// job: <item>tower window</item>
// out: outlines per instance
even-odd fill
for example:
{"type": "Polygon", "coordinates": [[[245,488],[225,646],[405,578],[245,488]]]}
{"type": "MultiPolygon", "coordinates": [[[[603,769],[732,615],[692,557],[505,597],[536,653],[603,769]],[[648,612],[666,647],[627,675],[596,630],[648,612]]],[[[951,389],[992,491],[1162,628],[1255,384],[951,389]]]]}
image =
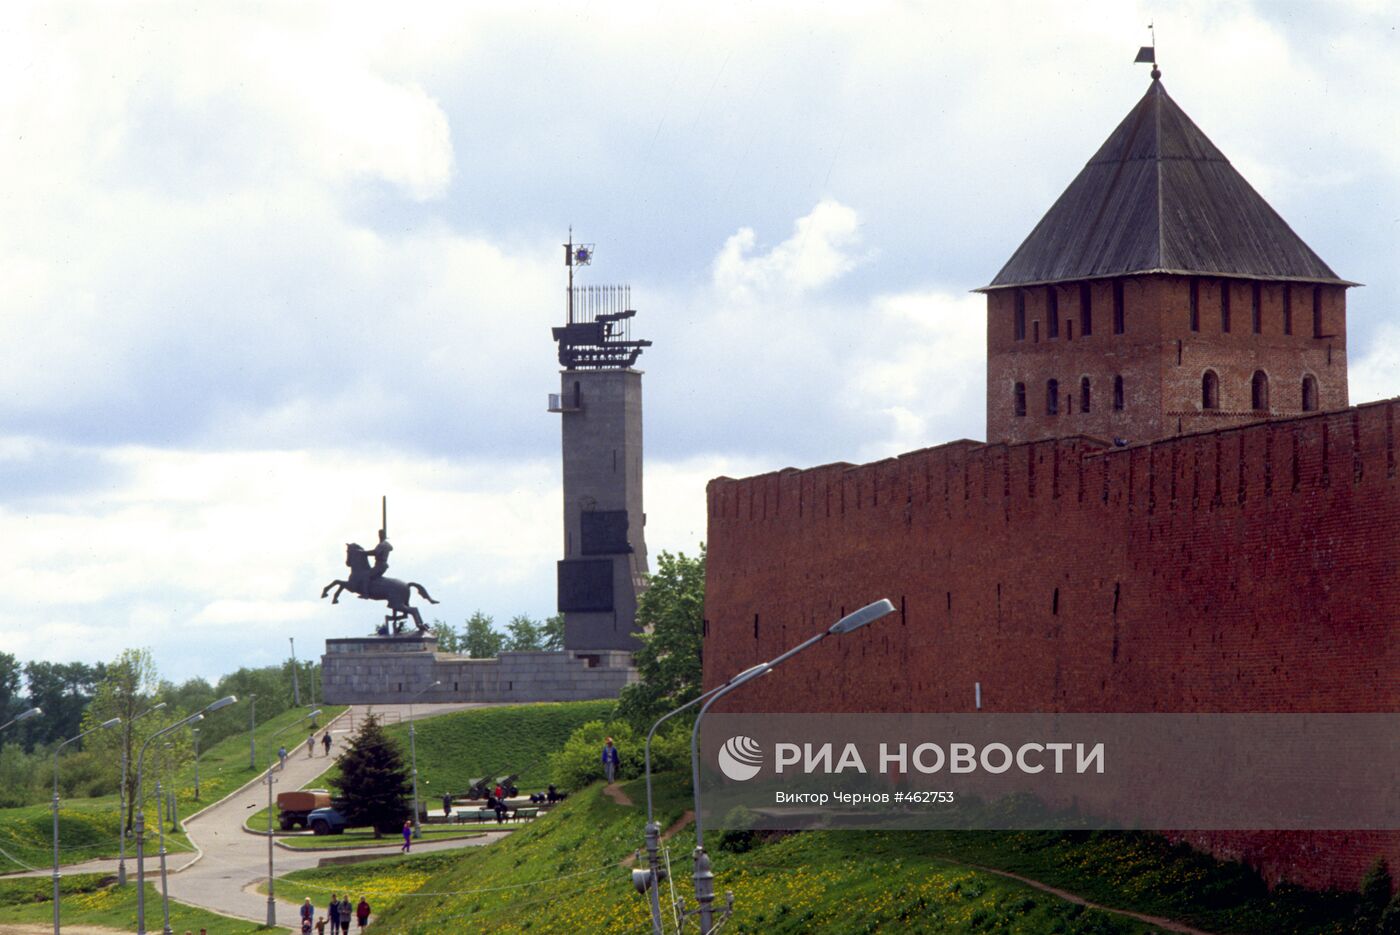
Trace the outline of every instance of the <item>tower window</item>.
{"type": "Polygon", "coordinates": [[[1014,386],[1014,415],[1018,417],[1024,417],[1027,411],[1026,402],[1026,390],[1024,382],[1017,382],[1014,386]]]}
{"type": "Polygon", "coordinates": [[[1089,283],[1085,282],[1080,284],[1080,328],[1082,338],[1092,335],[1092,289],[1089,283]]]}
{"type": "Polygon", "coordinates": [[[1113,330],[1114,334],[1123,334],[1125,330],[1125,302],[1123,281],[1115,280],[1113,284],[1114,318],[1114,325],[1113,330]]]}
{"type": "Polygon", "coordinates": [[[1302,382],[1302,411],[1307,412],[1317,411],[1318,407],[1318,388],[1316,379],[1311,375],[1304,375],[1302,382]]]}
{"type": "Polygon", "coordinates": [[[1251,298],[1251,312],[1252,330],[1254,334],[1260,334],[1262,329],[1261,298],[1261,284],[1257,282],[1252,283],[1251,298]]]}
{"type": "Polygon", "coordinates": [[[1059,336],[1059,316],[1057,287],[1051,285],[1046,288],[1047,332],[1047,338],[1055,338],[1059,336]]]}
{"type": "Polygon", "coordinates": [[[1189,327],[1192,332],[1198,332],[1200,327],[1199,316],[1199,280],[1194,277],[1190,280],[1189,291],[1189,327]]]}
{"type": "Polygon", "coordinates": [[[1024,295],[1018,288],[1015,292],[1014,305],[1014,340],[1024,340],[1026,336],[1026,311],[1024,295]]]}
{"type": "Polygon", "coordinates": [[[1090,380],[1087,376],[1081,377],[1080,390],[1080,411],[1087,414],[1091,409],[1091,385],[1090,380]]]}
{"type": "Polygon", "coordinates": [[[1046,384],[1046,411],[1047,415],[1056,415],[1059,410],[1059,403],[1058,382],[1054,379],[1049,379],[1046,384]]]}
{"type": "Polygon", "coordinates": [[[1293,334],[1292,323],[1291,290],[1291,285],[1285,282],[1282,287],[1283,315],[1283,331],[1285,335],[1289,335],[1293,334]]]}
{"type": "Polygon", "coordinates": [[[1124,385],[1122,375],[1115,375],[1113,386],[1113,407],[1115,411],[1122,411],[1124,408],[1124,385]]]}
{"type": "Polygon", "coordinates": [[[1314,286],[1313,291],[1313,338],[1319,338],[1323,337],[1322,317],[1322,291],[1320,286],[1314,286]]]}
{"type": "Polygon", "coordinates": [[[1229,333],[1231,329],[1231,314],[1230,291],[1230,284],[1229,280],[1223,279],[1220,284],[1221,329],[1223,333],[1229,333]]]}
{"type": "Polygon", "coordinates": [[[1269,407],[1269,391],[1267,375],[1262,371],[1256,371],[1253,375],[1251,382],[1251,394],[1252,408],[1257,411],[1267,411],[1269,407]]]}
{"type": "Polygon", "coordinates": [[[1201,403],[1202,409],[1209,410],[1219,409],[1218,376],[1214,371],[1207,370],[1202,377],[1202,388],[1201,403]]]}

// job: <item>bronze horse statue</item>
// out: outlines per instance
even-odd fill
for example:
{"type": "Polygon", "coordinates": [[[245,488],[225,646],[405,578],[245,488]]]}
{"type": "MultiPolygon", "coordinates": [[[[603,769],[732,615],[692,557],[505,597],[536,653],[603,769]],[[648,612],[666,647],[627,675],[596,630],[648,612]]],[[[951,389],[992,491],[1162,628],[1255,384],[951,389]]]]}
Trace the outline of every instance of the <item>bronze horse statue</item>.
{"type": "Polygon", "coordinates": [[[320,597],[324,598],[335,588],[331,603],[337,603],[342,592],[349,591],[365,599],[385,601],[392,614],[386,619],[386,623],[392,623],[394,634],[402,630],[402,621],[411,617],[420,633],[429,629],[422,619],[418,610],[409,604],[411,589],[416,589],[420,596],[434,604],[440,603],[431,597],[421,584],[373,574],[369,560],[370,551],[355,543],[348,543],[346,547],[346,564],[351,570],[347,580],[334,580],[324,587],[320,597]]]}

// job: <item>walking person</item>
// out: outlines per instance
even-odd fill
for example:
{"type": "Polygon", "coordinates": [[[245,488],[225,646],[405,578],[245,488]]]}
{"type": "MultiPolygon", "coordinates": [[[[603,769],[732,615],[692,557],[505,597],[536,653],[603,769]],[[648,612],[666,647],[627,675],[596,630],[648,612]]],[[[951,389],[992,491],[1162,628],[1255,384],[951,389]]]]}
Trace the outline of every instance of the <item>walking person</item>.
{"type": "Polygon", "coordinates": [[[412,831],[412,826],[411,821],[405,820],[402,831],[403,840],[404,842],[401,849],[401,853],[410,853],[411,849],[412,831]]]}
{"type": "Polygon", "coordinates": [[[285,745],[279,747],[278,754],[281,769],[285,769],[288,754],[285,745]]]}
{"type": "Polygon", "coordinates": [[[309,931],[309,927],[315,915],[315,911],[310,897],[306,897],[300,909],[300,917],[304,929],[309,931]]]}
{"type": "Polygon", "coordinates": [[[354,910],[347,892],[342,899],[340,905],[340,910],[341,932],[345,935],[349,935],[351,930],[351,926],[354,910]]]}
{"type": "Polygon", "coordinates": [[[365,897],[362,895],[356,908],[356,916],[361,933],[367,927],[368,921],[371,914],[371,908],[365,897]]]}
{"type": "Polygon", "coordinates": [[[316,741],[314,729],[308,737],[306,744],[307,756],[309,758],[313,758],[316,741]]]}
{"type": "Polygon", "coordinates": [[[442,804],[445,818],[449,817],[451,813],[453,797],[450,792],[443,794],[442,800],[442,804]]]}
{"type": "Polygon", "coordinates": [[[607,737],[602,752],[602,762],[607,783],[611,783],[615,781],[617,769],[619,762],[619,753],[613,742],[613,738],[607,737]]]}
{"type": "Polygon", "coordinates": [[[327,917],[332,933],[336,933],[339,929],[340,909],[336,894],[332,894],[327,909],[327,917]]]}
{"type": "Polygon", "coordinates": [[[322,737],[322,743],[325,755],[328,756],[332,743],[332,741],[329,728],[327,728],[322,737]]]}

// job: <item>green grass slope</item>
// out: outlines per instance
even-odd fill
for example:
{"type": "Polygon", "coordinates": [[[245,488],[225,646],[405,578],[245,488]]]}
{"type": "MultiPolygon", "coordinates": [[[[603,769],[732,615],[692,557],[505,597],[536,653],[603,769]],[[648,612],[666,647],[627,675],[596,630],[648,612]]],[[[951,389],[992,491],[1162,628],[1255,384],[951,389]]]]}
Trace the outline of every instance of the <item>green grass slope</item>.
{"type": "MultiPolygon", "coordinates": [[[[186,817],[223,797],[256,776],[275,755],[274,735],[288,727],[282,737],[304,739],[305,734],[289,726],[301,721],[305,712],[288,711],[276,716],[256,728],[259,770],[248,769],[249,744],[247,732],[229,737],[200,754],[200,801],[193,800],[193,763],[176,773],[172,783],[177,795],[177,817],[186,817]]],[[[120,800],[115,794],[103,797],[60,799],[60,863],[66,864],[119,855],[118,839],[120,800]]],[[[45,868],[52,865],[52,806],[47,803],[0,810],[0,873],[16,872],[33,867],[45,868]]],[[[167,824],[166,847],[172,853],[193,851],[184,833],[171,831],[167,824]]],[[[155,850],[155,799],[148,801],[146,813],[150,848],[155,850]]],[[[345,707],[325,707],[318,723],[324,725],[345,707]]],[[[155,780],[148,770],[145,787],[153,793],[155,780]]],[[[134,855],[134,841],[128,841],[128,856],[134,855]]]]}
{"type": "MultiPolygon", "coordinates": [[[[330,891],[367,895],[383,930],[401,933],[464,931],[552,933],[645,931],[650,923],[648,905],[631,887],[627,869],[618,864],[640,844],[644,812],[641,805],[623,806],[611,801],[597,784],[572,797],[551,815],[490,846],[457,854],[444,853],[294,873],[279,884],[279,894],[321,902],[330,891]]],[[[926,856],[908,858],[892,853],[860,853],[832,846],[832,839],[869,840],[875,836],[810,834],[793,836],[739,855],[721,851],[714,853],[718,890],[735,889],[738,899],[728,930],[747,933],[987,932],[1129,935],[1157,931],[1149,926],[1078,907],[1000,877],[926,856]]],[[[689,801],[682,777],[666,775],[658,785],[658,810],[664,824],[679,816],[689,801]]],[[[677,892],[689,896],[689,856],[694,839],[687,829],[670,841],[677,892]]],[[[645,793],[640,781],[624,788],[640,804],[645,793]]]]}
{"type": "MultiPolygon", "coordinates": [[[[62,877],[60,910],[63,925],[92,925],[127,931],[136,931],[136,888],[134,883],[123,888],[115,885],[110,878],[95,873],[62,877]]],[[[52,924],[53,914],[51,878],[19,878],[0,880],[0,921],[8,923],[52,924]]],[[[268,930],[257,923],[216,914],[171,900],[171,926],[175,932],[198,931],[201,927],[220,935],[247,935],[268,930]]],[[[148,930],[159,931],[164,922],[159,888],[149,883],[145,889],[146,926],[148,930]]]]}

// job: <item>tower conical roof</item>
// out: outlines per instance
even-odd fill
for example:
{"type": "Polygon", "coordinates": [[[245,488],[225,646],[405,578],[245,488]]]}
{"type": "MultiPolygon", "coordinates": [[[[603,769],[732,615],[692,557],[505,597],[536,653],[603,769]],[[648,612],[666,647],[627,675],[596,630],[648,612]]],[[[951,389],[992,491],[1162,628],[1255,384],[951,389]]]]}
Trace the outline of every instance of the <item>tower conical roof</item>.
{"type": "Polygon", "coordinates": [[[1259,195],[1154,79],[1147,92],[1088,162],[986,289],[1155,272],[1317,282],[1356,285],[1338,277],[1259,195]]]}

